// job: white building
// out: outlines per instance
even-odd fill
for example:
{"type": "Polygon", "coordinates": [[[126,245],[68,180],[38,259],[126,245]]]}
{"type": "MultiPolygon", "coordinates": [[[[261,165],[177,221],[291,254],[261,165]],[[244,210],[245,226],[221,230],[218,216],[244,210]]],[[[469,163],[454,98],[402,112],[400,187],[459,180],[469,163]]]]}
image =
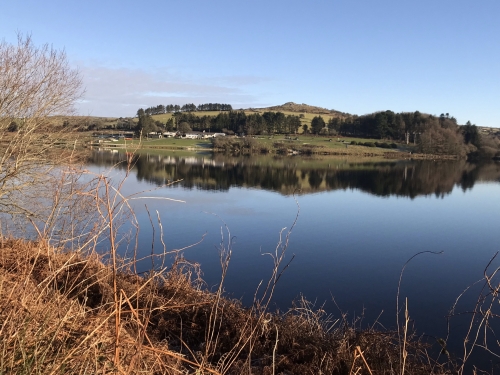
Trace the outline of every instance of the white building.
{"type": "Polygon", "coordinates": [[[174,137],[177,135],[177,132],[165,132],[164,131],[163,136],[167,138],[174,137]]]}
{"type": "Polygon", "coordinates": [[[156,138],[158,139],[163,138],[163,135],[160,133],[155,132],[151,132],[147,134],[148,138],[156,138]]]}
{"type": "Polygon", "coordinates": [[[182,138],[189,139],[201,139],[202,137],[200,133],[187,133],[183,135],[182,138]]]}

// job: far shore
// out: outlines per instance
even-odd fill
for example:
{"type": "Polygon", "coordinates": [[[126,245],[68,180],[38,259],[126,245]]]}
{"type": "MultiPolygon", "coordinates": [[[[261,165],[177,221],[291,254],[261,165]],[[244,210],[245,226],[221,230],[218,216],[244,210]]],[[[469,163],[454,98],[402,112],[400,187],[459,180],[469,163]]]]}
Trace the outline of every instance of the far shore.
{"type": "Polygon", "coordinates": [[[244,142],[246,138],[236,138],[230,137],[226,139],[232,143],[224,148],[214,148],[211,140],[203,139],[190,139],[174,138],[152,139],[145,138],[139,139],[102,142],[93,141],[89,143],[91,147],[125,150],[131,152],[138,150],[154,150],[200,152],[223,152],[238,155],[243,154],[264,154],[300,157],[300,156],[323,155],[346,157],[404,160],[412,159],[449,160],[457,160],[457,155],[444,155],[422,154],[414,152],[414,146],[397,143],[397,148],[391,149],[374,146],[377,140],[370,139],[350,138],[335,138],[304,136],[298,137],[293,140],[281,136],[271,137],[259,136],[251,139],[253,143],[252,150],[237,146],[244,142]],[[373,143],[371,147],[350,143],[354,142],[359,143],[373,143]]]}

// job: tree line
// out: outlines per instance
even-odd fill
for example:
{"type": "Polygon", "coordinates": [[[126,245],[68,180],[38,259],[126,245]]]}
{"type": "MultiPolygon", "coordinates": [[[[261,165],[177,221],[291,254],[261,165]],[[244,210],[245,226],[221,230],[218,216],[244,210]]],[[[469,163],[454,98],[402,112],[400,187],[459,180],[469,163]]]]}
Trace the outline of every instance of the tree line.
{"type": "Polygon", "coordinates": [[[418,151],[425,153],[462,155],[480,152],[485,146],[482,142],[478,127],[468,121],[466,125],[461,126],[457,124],[457,120],[448,113],[437,116],[422,113],[418,111],[396,113],[389,110],[360,116],[351,116],[344,119],[338,118],[331,118],[327,124],[328,130],[342,135],[367,138],[384,139],[399,141],[417,146],[418,151]]]}
{"type": "MultiPolygon", "coordinates": [[[[186,163],[182,157],[175,157],[176,161],[169,164],[162,162],[161,157],[154,159],[136,155],[133,164],[139,180],[145,180],[163,186],[167,182],[177,179],[182,180],[181,185],[185,188],[226,191],[233,187],[254,187],[291,194],[300,189],[304,193],[332,190],[358,189],[377,196],[401,196],[413,198],[422,195],[442,196],[450,193],[458,185],[465,191],[472,188],[477,180],[493,181],[500,177],[500,170],[496,168],[490,169],[487,164],[469,164],[464,160],[452,163],[421,161],[401,164],[396,162],[370,163],[369,167],[365,164],[354,164],[347,168],[336,169],[287,164],[283,166],[263,165],[232,158],[218,157],[215,165],[186,163]]],[[[92,163],[103,166],[114,165],[118,168],[127,169],[127,163],[117,163],[117,157],[125,160],[126,154],[96,153],[92,154],[92,163]]]]}
{"type": "Polygon", "coordinates": [[[313,118],[310,125],[302,125],[299,116],[270,111],[247,114],[243,111],[222,111],[215,116],[195,114],[191,111],[178,111],[173,113],[172,118],[165,123],[155,121],[146,111],[138,110],[139,122],[136,130],[146,132],[168,130],[176,130],[185,133],[190,131],[221,132],[229,134],[261,135],[288,134],[296,134],[301,126],[304,134],[311,134],[331,136],[336,135],[365,138],[389,140],[413,145],[418,152],[430,154],[442,154],[464,156],[479,158],[489,158],[500,154],[499,145],[488,139],[481,137],[477,126],[468,122],[464,125],[459,125],[454,117],[444,113],[439,116],[422,113],[418,111],[396,113],[390,110],[378,112],[360,116],[334,117],[330,118],[326,121],[319,115],[313,118]]]}
{"type": "Polygon", "coordinates": [[[265,134],[295,134],[301,125],[300,116],[290,115],[286,115],[281,112],[274,112],[270,111],[262,113],[253,113],[248,115],[243,111],[230,111],[226,112],[221,112],[215,116],[206,115],[200,116],[190,112],[176,112],[165,124],[155,120],[150,116],[144,113],[139,115],[139,119],[137,130],[144,133],[155,131],[168,130],[166,131],[178,130],[185,133],[190,131],[221,132],[229,134],[244,134],[248,135],[265,134]]]}
{"type": "Polygon", "coordinates": [[[141,108],[137,111],[136,116],[139,117],[145,115],[155,115],[169,113],[184,112],[207,111],[231,111],[233,107],[229,104],[213,103],[200,104],[197,106],[192,103],[188,104],[185,104],[181,106],[172,104],[164,105],[161,104],[156,106],[149,107],[145,109],[141,108]]]}

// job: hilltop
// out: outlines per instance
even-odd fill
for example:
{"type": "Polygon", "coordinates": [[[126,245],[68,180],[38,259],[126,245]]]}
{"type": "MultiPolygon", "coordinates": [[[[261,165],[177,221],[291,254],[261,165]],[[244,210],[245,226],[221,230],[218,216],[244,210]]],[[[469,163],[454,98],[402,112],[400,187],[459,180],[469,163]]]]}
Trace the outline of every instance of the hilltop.
{"type": "Polygon", "coordinates": [[[343,116],[347,116],[349,114],[338,111],[332,109],[332,110],[316,106],[312,106],[304,103],[299,104],[292,102],[288,102],[281,105],[273,106],[265,108],[260,108],[260,110],[278,111],[285,112],[309,113],[314,114],[336,115],[343,116]]]}

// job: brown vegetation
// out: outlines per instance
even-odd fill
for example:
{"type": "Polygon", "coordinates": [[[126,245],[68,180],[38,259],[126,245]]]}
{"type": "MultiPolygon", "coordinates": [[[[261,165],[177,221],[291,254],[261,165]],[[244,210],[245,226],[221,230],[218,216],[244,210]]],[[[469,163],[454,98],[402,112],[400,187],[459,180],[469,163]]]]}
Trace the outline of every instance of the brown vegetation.
{"type": "MultiPolygon", "coordinates": [[[[0,247],[0,373],[115,373],[183,374],[187,373],[214,374],[310,374],[394,373],[403,366],[399,354],[400,345],[395,332],[378,332],[372,329],[359,330],[341,316],[335,319],[302,298],[286,313],[270,314],[258,299],[256,308],[243,308],[239,301],[224,298],[219,291],[212,293],[203,288],[196,267],[178,258],[166,272],[152,272],[142,279],[132,272],[131,263],[120,262],[116,272],[111,265],[105,265],[96,253],[67,252],[51,247],[46,241],[30,242],[2,238],[0,247]],[[118,290],[118,304],[114,294],[118,290]]],[[[421,343],[408,335],[406,342],[406,373],[430,373],[432,367],[421,343]]]]}
{"type": "Polygon", "coordinates": [[[282,105],[265,108],[262,109],[273,111],[277,111],[294,112],[302,113],[325,114],[332,114],[337,115],[341,117],[344,116],[348,116],[348,114],[345,114],[339,111],[326,109],[321,107],[313,106],[302,103],[303,104],[299,104],[292,102],[288,102],[282,105]]]}

